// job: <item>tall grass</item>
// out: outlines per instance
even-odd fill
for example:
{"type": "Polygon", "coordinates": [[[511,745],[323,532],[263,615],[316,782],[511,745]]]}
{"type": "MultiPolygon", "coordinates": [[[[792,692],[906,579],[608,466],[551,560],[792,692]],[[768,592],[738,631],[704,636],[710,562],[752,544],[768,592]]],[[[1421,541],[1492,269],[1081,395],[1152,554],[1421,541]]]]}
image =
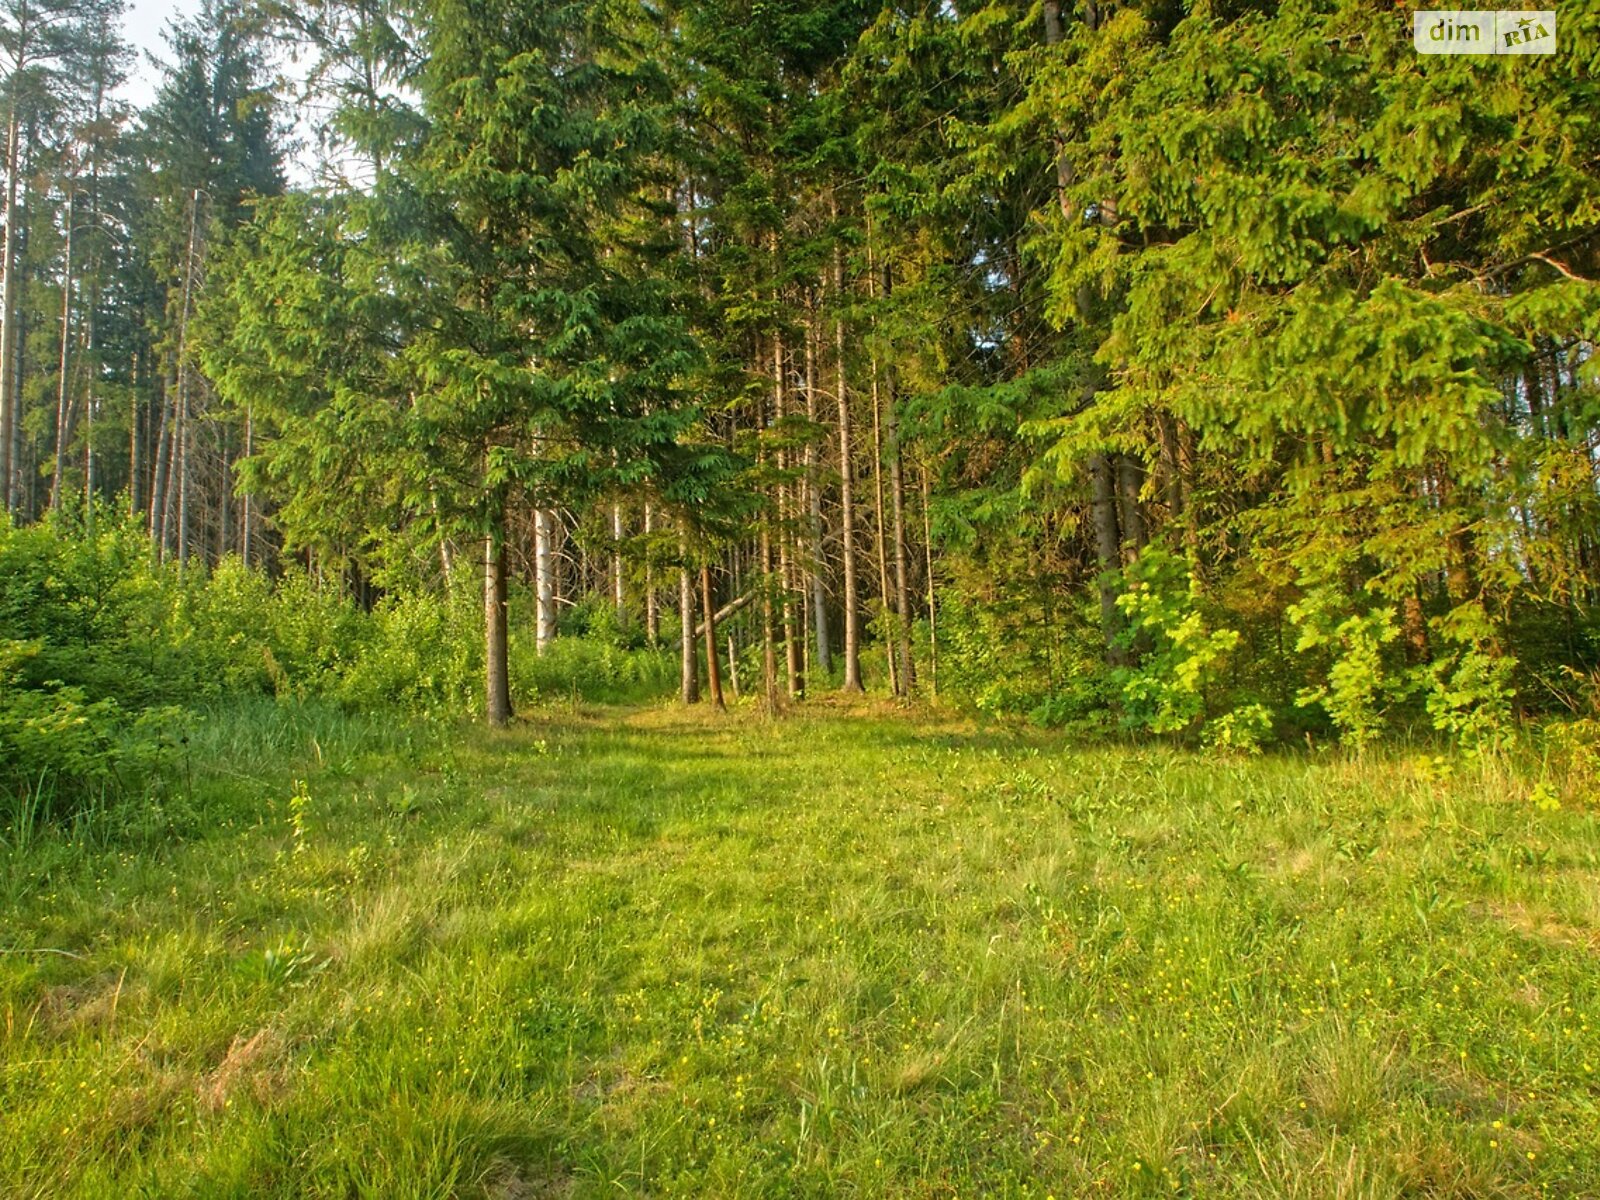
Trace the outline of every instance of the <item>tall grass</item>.
{"type": "Polygon", "coordinates": [[[0,991],[0,1194],[17,1197],[126,1195],[377,1196],[824,1195],[1526,1197],[1600,1195],[1600,1146],[1593,1137],[1600,1022],[1600,825],[1582,796],[1543,797],[1536,775],[1436,754],[1211,758],[1163,747],[1097,746],[941,718],[814,710],[777,721],[657,707],[598,713],[556,705],[500,734],[387,725],[313,706],[210,715],[191,732],[196,800],[178,835],[71,848],[57,831],[35,837],[28,884],[7,897],[0,991]]]}

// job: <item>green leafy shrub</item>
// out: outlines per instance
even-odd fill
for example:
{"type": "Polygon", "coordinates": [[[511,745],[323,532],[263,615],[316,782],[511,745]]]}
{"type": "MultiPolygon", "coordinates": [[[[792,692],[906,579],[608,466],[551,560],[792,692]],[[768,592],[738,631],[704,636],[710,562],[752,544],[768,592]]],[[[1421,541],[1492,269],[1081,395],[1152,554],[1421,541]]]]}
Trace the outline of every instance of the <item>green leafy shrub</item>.
{"type": "Polygon", "coordinates": [[[427,715],[457,715],[482,709],[483,641],[480,612],[467,596],[414,595],[385,598],[365,620],[358,646],[353,646],[335,690],[339,698],[354,707],[372,710],[396,706],[427,715]]]}
{"type": "Polygon", "coordinates": [[[1516,662],[1513,656],[1499,652],[1492,624],[1478,605],[1465,603],[1434,623],[1439,640],[1450,649],[1418,672],[1426,687],[1425,707],[1435,729],[1454,739],[1462,749],[1475,754],[1501,749],[1511,740],[1516,662]]]}
{"type": "Polygon", "coordinates": [[[617,703],[640,702],[668,694],[676,690],[678,665],[676,653],[668,650],[626,649],[597,638],[558,637],[550,643],[542,656],[536,654],[531,637],[513,637],[510,663],[514,694],[526,698],[575,698],[594,703],[617,703]]]}
{"type": "Polygon", "coordinates": [[[1385,730],[1390,704],[1404,696],[1407,689],[1404,675],[1397,674],[1387,650],[1401,634],[1390,605],[1382,604],[1362,610],[1359,604],[1326,587],[1315,589],[1286,611],[1291,625],[1299,631],[1295,649],[1301,655],[1318,655],[1322,682],[1301,689],[1296,702],[1301,706],[1320,706],[1337,729],[1342,742],[1361,751],[1385,730]]]}
{"type": "Polygon", "coordinates": [[[938,630],[940,692],[985,713],[1026,715],[1031,722],[1048,727],[1098,727],[1105,724],[1118,692],[1104,662],[1097,617],[1081,604],[1048,608],[1034,589],[1020,585],[996,589],[983,597],[966,588],[952,587],[940,591],[938,630]]]}
{"type": "MultiPolygon", "coordinates": [[[[1160,547],[1150,547],[1126,570],[1127,588],[1117,601],[1128,622],[1121,637],[1124,647],[1138,654],[1137,664],[1116,671],[1124,704],[1124,719],[1130,726],[1158,733],[1195,733],[1219,706],[1223,669],[1241,634],[1233,628],[1213,628],[1204,610],[1199,585],[1183,559],[1160,547]]],[[[1251,723],[1241,716],[1238,728],[1240,737],[1251,723]]]]}
{"type": "Polygon", "coordinates": [[[1204,744],[1213,749],[1234,751],[1251,755],[1258,754],[1273,735],[1273,713],[1266,705],[1256,702],[1241,705],[1206,723],[1203,732],[1204,744]]]}
{"type": "Polygon", "coordinates": [[[162,764],[163,751],[170,746],[169,727],[176,710],[161,707],[131,712],[110,698],[90,699],[83,688],[51,681],[41,686],[24,686],[21,681],[27,665],[38,657],[39,644],[0,640],[0,823],[13,826],[23,821],[65,816],[85,802],[121,792],[152,775],[162,764]]]}

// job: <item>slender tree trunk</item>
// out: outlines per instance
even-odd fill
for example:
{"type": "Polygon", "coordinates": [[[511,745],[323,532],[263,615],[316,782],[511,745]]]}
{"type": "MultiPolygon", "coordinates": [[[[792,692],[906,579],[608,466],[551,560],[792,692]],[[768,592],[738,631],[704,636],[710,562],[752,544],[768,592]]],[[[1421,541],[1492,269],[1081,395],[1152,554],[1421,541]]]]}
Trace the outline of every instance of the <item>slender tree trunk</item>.
{"type": "Polygon", "coordinates": [[[696,657],[695,589],[688,561],[687,539],[680,537],[679,547],[682,564],[679,573],[680,662],[680,699],[686,705],[697,703],[700,697],[696,657]]]}
{"type": "MultiPolygon", "coordinates": [[[[1094,528],[1097,563],[1100,569],[1098,585],[1103,635],[1106,645],[1106,661],[1113,665],[1123,663],[1125,656],[1115,640],[1121,629],[1121,615],[1116,603],[1117,591],[1109,576],[1120,565],[1121,531],[1118,524],[1117,501],[1118,482],[1113,464],[1105,452],[1090,454],[1087,464],[1091,487],[1091,517],[1094,528]]],[[[1057,135],[1053,140],[1056,153],[1056,189],[1059,208],[1069,223],[1075,220],[1074,207],[1069,194],[1073,173],[1064,153],[1063,138],[1057,135]]],[[[1061,0],[1044,0],[1043,11],[1046,45],[1058,45],[1063,39],[1061,0]]],[[[1085,404],[1091,403],[1099,387],[1091,382],[1084,395],[1085,404]]],[[[1086,16],[1092,27],[1097,21],[1091,12],[1086,16]]]]}
{"type": "Polygon", "coordinates": [[[1102,627],[1107,649],[1107,661],[1114,666],[1125,662],[1125,654],[1116,641],[1122,626],[1121,613],[1117,605],[1117,590],[1110,576],[1120,565],[1120,536],[1112,465],[1106,454],[1097,452],[1089,456],[1088,464],[1092,491],[1091,514],[1095,535],[1097,561],[1100,569],[1099,589],[1102,627]]]}
{"type": "MultiPolygon", "coordinates": [[[[789,484],[780,481],[777,490],[779,527],[778,536],[779,571],[781,582],[781,615],[786,667],[786,691],[791,700],[803,696],[804,687],[800,667],[800,645],[796,638],[793,566],[791,550],[792,519],[789,484]]],[[[784,427],[787,416],[786,370],[781,336],[773,334],[773,372],[775,413],[780,430],[784,427]]],[[[779,449],[778,464],[781,473],[788,468],[788,451],[779,449]]]]}
{"type": "Polygon", "coordinates": [[[489,725],[497,727],[507,725],[512,715],[508,667],[507,564],[504,510],[495,513],[491,530],[485,537],[483,545],[486,675],[486,715],[489,725]]]}
{"type": "Polygon", "coordinates": [[[548,509],[538,508],[534,513],[535,536],[536,654],[543,656],[556,635],[556,605],[554,567],[552,556],[552,515],[548,509]]]}
{"type": "Polygon", "coordinates": [[[1139,462],[1130,455],[1118,454],[1116,458],[1117,483],[1120,527],[1124,538],[1123,559],[1125,566],[1136,560],[1147,544],[1147,534],[1140,501],[1144,472],[1139,462]]]}
{"type": "Polygon", "coordinates": [[[165,385],[170,381],[162,379],[158,398],[159,416],[154,448],[149,510],[149,529],[156,556],[164,562],[166,555],[166,520],[168,508],[168,484],[171,432],[170,409],[171,389],[165,385]]]}
{"type": "MultiPolygon", "coordinates": [[[[241,557],[246,566],[254,565],[254,560],[253,497],[249,491],[244,491],[240,498],[240,539],[241,557]]],[[[247,405],[245,416],[245,436],[243,452],[244,458],[248,460],[254,455],[253,408],[247,405]]]]}
{"type": "Polygon", "coordinates": [[[85,315],[85,359],[88,366],[86,377],[84,457],[84,491],[85,517],[88,529],[92,532],[95,524],[95,498],[97,487],[97,457],[95,447],[95,426],[98,413],[99,399],[97,386],[100,368],[97,352],[96,311],[98,304],[98,289],[91,287],[91,294],[85,315]]]}
{"type": "Polygon", "coordinates": [[[227,424],[219,424],[216,434],[218,445],[216,449],[216,473],[218,480],[216,491],[216,556],[219,562],[229,554],[234,536],[234,438],[230,437],[227,424]]]}
{"type": "Polygon", "coordinates": [[[1425,616],[1419,595],[1413,590],[1405,596],[1402,608],[1402,624],[1408,660],[1413,666],[1428,661],[1430,655],[1425,616]]]}
{"type": "MultiPolygon", "coordinates": [[[[895,574],[895,598],[899,669],[898,676],[900,694],[909,695],[916,687],[915,667],[912,651],[911,612],[902,451],[899,436],[896,385],[892,366],[885,369],[887,395],[884,410],[884,425],[889,463],[893,526],[893,551],[895,574]]],[[[883,266],[883,294],[887,299],[892,289],[891,267],[886,261],[883,266]]]]}
{"type": "Polygon", "coordinates": [[[177,522],[176,553],[180,571],[186,566],[189,550],[190,488],[190,450],[192,442],[189,399],[186,388],[180,388],[177,419],[174,435],[173,451],[175,456],[173,471],[177,490],[177,522]]]}
{"type": "MultiPolygon", "coordinates": [[[[842,540],[844,692],[859,692],[863,690],[860,668],[860,626],[855,537],[853,445],[847,378],[845,324],[842,312],[835,321],[836,378],[841,492],[841,536],[842,540]]],[[[834,249],[834,289],[836,303],[842,306],[844,299],[844,269],[842,245],[836,242],[834,249]]],[[[837,202],[833,212],[837,219],[837,202]]]]}
{"type": "Polygon", "coordinates": [[[72,297],[75,239],[74,233],[76,196],[74,190],[69,196],[62,293],[60,344],[55,451],[49,506],[52,512],[59,512],[63,499],[65,465],[72,418],[72,391],[70,382],[72,318],[72,297]]]}
{"type": "MultiPolygon", "coordinates": [[[[98,469],[95,435],[99,404],[98,387],[101,365],[98,355],[97,314],[101,300],[104,238],[101,226],[101,203],[100,182],[104,144],[101,135],[109,77],[110,55],[97,54],[94,60],[92,118],[95,131],[89,161],[89,233],[90,237],[88,298],[85,310],[84,360],[87,365],[85,392],[84,487],[85,520],[89,531],[94,529],[98,469]]],[[[113,18],[109,12],[101,12],[96,30],[105,45],[110,44],[113,18]]]]}
{"type": "MultiPolygon", "coordinates": [[[[454,558],[448,538],[441,531],[438,544],[442,574],[447,594],[452,588],[454,577],[454,558]]],[[[442,530],[442,523],[440,515],[440,506],[437,494],[430,483],[430,504],[434,516],[435,528],[442,530]]]]}
{"type": "Polygon", "coordinates": [[[1439,501],[1448,518],[1451,527],[1446,536],[1446,580],[1450,603],[1460,605],[1469,601],[1478,591],[1474,565],[1475,544],[1464,507],[1457,503],[1458,487],[1444,468],[1440,468],[1437,476],[1439,501]]]}
{"type": "MultiPolygon", "coordinates": [[[[831,670],[831,651],[826,592],[823,576],[824,550],[822,505],[817,446],[814,438],[808,438],[804,454],[805,479],[808,513],[809,555],[805,575],[810,592],[812,633],[816,652],[816,668],[826,676],[831,670]]],[[[814,302],[810,308],[805,341],[805,380],[807,417],[814,428],[818,419],[817,388],[818,384],[816,311],[814,302]]]]}
{"type": "Polygon", "coordinates": [[[911,611],[903,465],[896,412],[897,402],[891,378],[891,386],[885,409],[885,428],[888,444],[893,523],[893,539],[900,689],[902,694],[909,694],[916,687],[915,668],[912,652],[911,611]]]}
{"type": "Polygon", "coordinates": [[[775,712],[778,708],[775,621],[775,616],[772,595],[773,561],[770,529],[763,527],[761,534],[763,676],[763,686],[766,705],[769,712],[775,712]]]}
{"type": "MultiPolygon", "coordinates": [[[[1070,221],[1072,213],[1068,192],[1072,179],[1071,168],[1062,152],[1061,139],[1055,140],[1056,156],[1056,187],[1058,204],[1064,216],[1070,221]]],[[[1055,45],[1061,42],[1063,34],[1060,0],[1044,0],[1043,11],[1046,44],[1055,45]]]]}
{"type": "Polygon", "coordinates": [[[737,656],[735,642],[733,635],[730,631],[726,637],[731,694],[736,703],[740,697],[740,691],[737,656]]]}
{"type": "Polygon", "coordinates": [[[624,530],[622,508],[619,503],[611,506],[611,534],[612,542],[611,571],[613,587],[613,599],[619,627],[626,623],[626,590],[622,549],[624,530]]]}
{"type": "Polygon", "coordinates": [[[18,498],[20,427],[20,394],[15,384],[16,358],[20,348],[18,334],[18,227],[20,215],[17,201],[21,158],[21,133],[17,100],[19,82],[14,76],[11,82],[11,110],[7,128],[6,181],[3,248],[0,254],[0,341],[0,485],[3,489],[5,509],[8,513],[16,513],[18,498]]]}
{"type": "Polygon", "coordinates": [[[218,451],[217,474],[218,480],[216,521],[217,529],[216,548],[217,562],[229,553],[232,528],[230,504],[232,472],[231,445],[227,425],[218,428],[218,451]]]}
{"type": "Polygon", "coordinates": [[[198,262],[200,193],[197,188],[190,195],[190,225],[176,348],[177,361],[176,368],[177,392],[175,403],[177,416],[172,448],[174,459],[172,470],[177,479],[177,553],[180,569],[186,564],[189,551],[191,483],[191,451],[192,441],[187,334],[195,287],[198,262]]]}
{"type": "Polygon", "coordinates": [[[655,530],[654,508],[647,502],[644,507],[644,530],[646,537],[645,594],[645,618],[647,643],[653,648],[660,644],[659,600],[656,589],[656,579],[654,567],[649,557],[655,551],[651,537],[655,530]]]}
{"type": "MultiPolygon", "coordinates": [[[[881,601],[883,606],[886,626],[892,611],[888,566],[888,530],[883,472],[884,454],[881,414],[881,396],[878,364],[875,357],[872,363],[871,394],[873,418],[873,433],[876,536],[881,601]]],[[[886,629],[884,645],[890,693],[896,695],[900,694],[895,635],[886,629]]]]}
{"type": "Polygon", "coordinates": [[[144,467],[142,447],[145,434],[143,416],[144,405],[141,399],[144,356],[136,350],[133,358],[132,385],[129,398],[129,432],[128,455],[129,503],[129,516],[136,518],[144,512],[143,499],[143,477],[144,467]]]}
{"type": "Polygon", "coordinates": [[[709,562],[701,566],[701,587],[706,633],[705,641],[708,688],[711,702],[719,710],[725,709],[716,648],[716,616],[713,601],[712,576],[709,562]]]}
{"type": "Polygon", "coordinates": [[[1158,424],[1161,446],[1161,473],[1168,510],[1168,520],[1175,525],[1182,519],[1184,510],[1184,496],[1181,454],[1176,418],[1170,413],[1163,411],[1158,414],[1158,424]]]}

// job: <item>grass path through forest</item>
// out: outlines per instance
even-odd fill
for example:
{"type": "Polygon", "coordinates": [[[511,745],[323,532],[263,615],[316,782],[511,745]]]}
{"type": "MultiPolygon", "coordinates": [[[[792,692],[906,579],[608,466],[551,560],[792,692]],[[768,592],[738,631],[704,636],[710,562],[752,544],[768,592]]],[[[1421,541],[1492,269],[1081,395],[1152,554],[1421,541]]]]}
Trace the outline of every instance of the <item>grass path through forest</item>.
{"type": "Polygon", "coordinates": [[[1451,774],[1397,758],[1224,760],[822,705],[777,723],[661,708],[536,716],[502,736],[345,722],[212,725],[197,737],[193,788],[116,838],[44,839],[4,854],[5,955],[0,956],[0,1193],[9,1196],[371,1196],[831,1195],[1600,1196],[1600,855],[1592,814],[1538,809],[1516,783],[1465,765],[1451,774]]]}

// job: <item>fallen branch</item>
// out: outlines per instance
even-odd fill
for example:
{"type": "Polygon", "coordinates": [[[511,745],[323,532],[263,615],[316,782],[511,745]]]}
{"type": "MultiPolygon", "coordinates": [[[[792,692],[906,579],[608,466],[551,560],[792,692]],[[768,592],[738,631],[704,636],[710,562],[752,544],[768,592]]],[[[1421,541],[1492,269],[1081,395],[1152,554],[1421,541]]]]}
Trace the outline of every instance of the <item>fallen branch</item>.
{"type": "MultiPolygon", "coordinates": [[[[714,621],[719,624],[725,619],[748,605],[754,598],[755,593],[751,592],[728,603],[716,611],[714,615],[714,621]]],[[[696,639],[704,639],[706,632],[707,624],[703,621],[696,626],[695,635],[696,639]]]]}

